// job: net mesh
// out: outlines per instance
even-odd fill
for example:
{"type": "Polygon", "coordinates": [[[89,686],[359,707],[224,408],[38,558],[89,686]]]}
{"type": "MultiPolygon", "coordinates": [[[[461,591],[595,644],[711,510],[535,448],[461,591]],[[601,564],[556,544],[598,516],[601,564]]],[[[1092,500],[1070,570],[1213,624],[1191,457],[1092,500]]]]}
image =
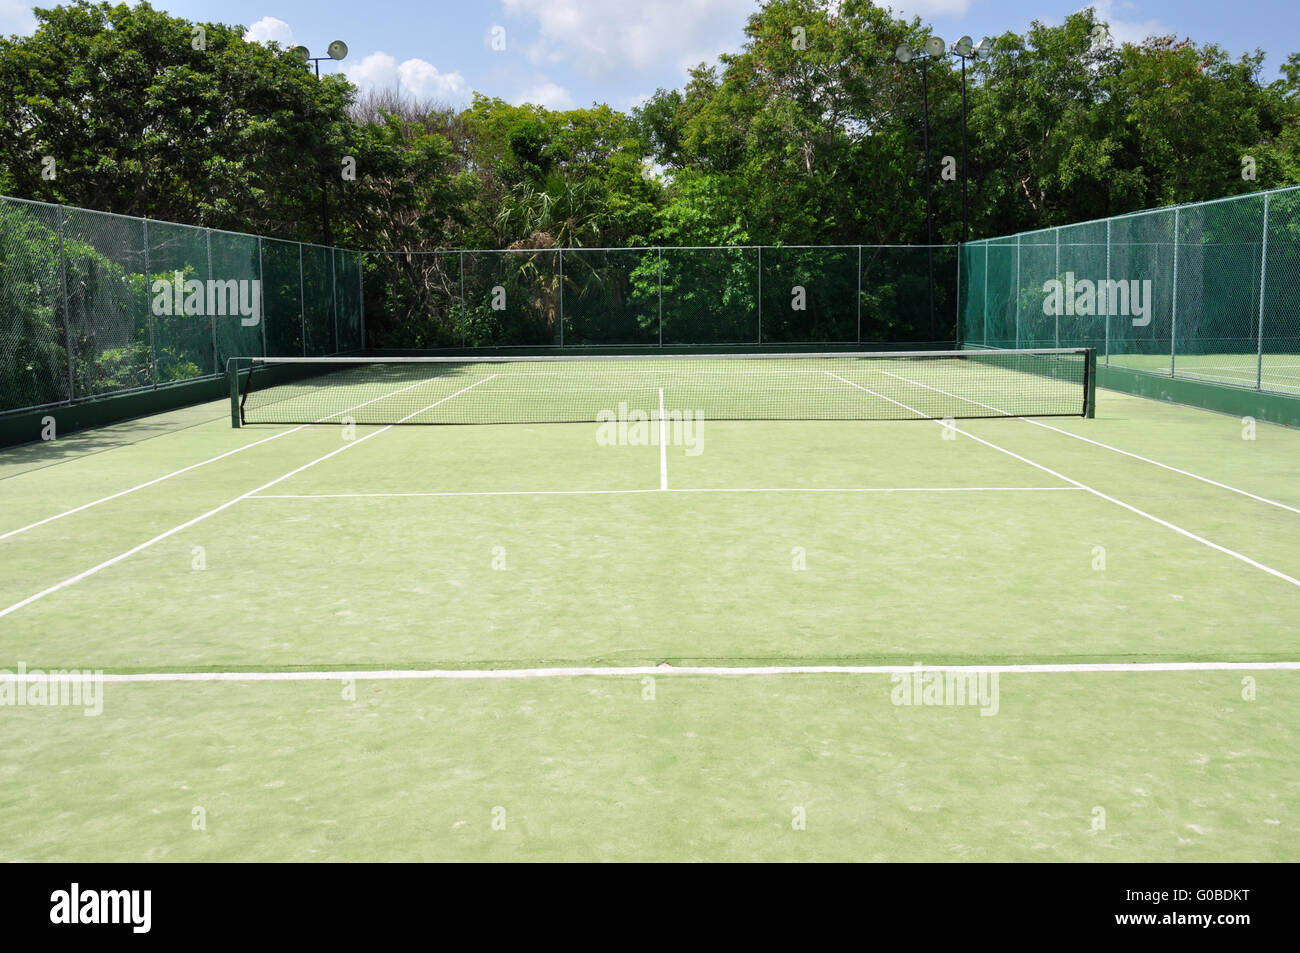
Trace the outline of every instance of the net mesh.
{"type": "Polygon", "coordinates": [[[464,253],[464,308],[462,334],[465,346],[477,347],[554,345],[561,343],[560,305],[561,291],[560,251],[554,249],[508,251],[477,251],[464,253]]]}
{"type": "Polygon", "coordinates": [[[219,304],[224,304],[225,316],[218,314],[215,322],[218,371],[225,369],[228,358],[265,354],[264,339],[265,323],[262,319],[260,303],[256,314],[246,316],[237,309],[232,313],[230,302],[239,301],[241,308],[252,304],[251,283],[260,279],[258,241],[256,236],[214,231],[211,233],[212,269],[214,278],[226,284],[225,293],[219,297],[219,304]]]}
{"type": "Polygon", "coordinates": [[[819,343],[856,342],[858,338],[858,250],[854,248],[778,248],[761,249],[762,306],[761,337],[763,342],[806,342],[819,343]]]}
{"type": "Polygon", "coordinates": [[[282,354],[331,354],[364,348],[362,256],[358,253],[171,223],[0,197],[0,414],[47,407],[223,375],[229,358],[282,354]]]}
{"type": "Polygon", "coordinates": [[[150,221],[148,225],[150,287],[160,289],[152,298],[148,311],[153,330],[153,349],[160,382],[165,383],[195,378],[217,373],[213,322],[204,314],[206,302],[191,300],[191,290],[183,286],[192,280],[206,284],[209,274],[207,235],[205,230],[177,224],[150,221]]]}
{"type": "Polygon", "coordinates": [[[440,252],[385,252],[366,255],[367,346],[375,350],[422,350],[459,347],[710,346],[744,347],[775,344],[928,343],[950,347],[956,340],[957,253],[950,246],[730,246],[440,252]]]}
{"type": "Polygon", "coordinates": [[[1097,348],[1100,362],[1135,370],[1287,394],[1300,394],[1300,186],[969,243],[962,250],[961,340],[966,346],[993,347],[1054,345],[1097,348]],[[1051,280],[1079,294],[1086,282],[1095,293],[1090,312],[1049,314],[1044,308],[1051,280]]]}
{"type": "Polygon", "coordinates": [[[304,314],[302,306],[303,276],[301,271],[302,255],[297,243],[273,239],[262,239],[263,305],[267,320],[266,347],[268,353],[282,355],[304,355],[304,314]]]}
{"type": "Polygon", "coordinates": [[[565,250],[564,257],[563,338],[566,346],[602,345],[657,345],[659,341],[658,255],[653,249],[565,250]]]}
{"type": "Polygon", "coordinates": [[[332,256],[329,248],[312,245],[301,245],[302,259],[303,306],[305,345],[304,352],[305,356],[321,356],[337,353],[336,340],[335,311],[333,296],[332,256]]]}
{"type": "Polygon", "coordinates": [[[68,362],[69,349],[59,253],[60,211],[57,207],[0,202],[0,356],[0,409],[43,406],[68,400],[71,396],[68,362]]]}
{"type": "MultiPolygon", "coordinates": [[[[144,294],[144,222],[105,214],[83,212],[64,217],[62,230],[68,329],[71,337],[72,389],[75,396],[148,386],[153,380],[151,364],[149,311],[144,294]]],[[[207,368],[212,369],[211,338],[208,334],[207,368]]],[[[176,369],[159,361],[159,366],[170,372],[176,369]]]]}
{"type": "Polygon", "coordinates": [[[860,353],[555,357],[259,359],[251,361],[238,398],[243,423],[300,424],[352,422],[364,424],[476,424],[588,422],[624,418],[631,410],[655,416],[661,406],[711,419],[752,420],[872,420],[1081,415],[1089,413],[1090,353],[1083,350],[1023,350],[860,353]]]}
{"type": "Polygon", "coordinates": [[[334,248],[334,281],[333,285],[338,311],[338,335],[337,350],[342,353],[359,351],[364,347],[362,315],[362,288],[361,261],[359,253],[334,248]]]}

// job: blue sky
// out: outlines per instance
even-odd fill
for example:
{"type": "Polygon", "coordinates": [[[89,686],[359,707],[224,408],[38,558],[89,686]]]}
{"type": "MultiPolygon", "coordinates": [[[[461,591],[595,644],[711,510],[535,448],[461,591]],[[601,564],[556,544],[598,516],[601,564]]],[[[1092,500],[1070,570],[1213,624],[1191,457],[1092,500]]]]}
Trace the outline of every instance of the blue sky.
{"type": "MultiPolygon", "coordinates": [[[[604,102],[625,110],[661,87],[681,87],[690,65],[739,48],[746,16],[758,7],[756,0],[476,0],[367,0],[156,0],[153,6],[190,19],[244,24],[254,37],[306,45],[318,56],[332,39],[345,39],[351,51],[341,67],[362,88],[399,86],[409,93],[461,106],[475,90],[516,103],[530,100],[558,109],[604,102]],[[492,49],[493,27],[504,28],[505,50],[492,49]]],[[[1094,4],[1120,40],[1138,40],[1153,33],[1189,36],[1198,43],[1218,42],[1235,56],[1261,47],[1268,55],[1266,79],[1273,79],[1287,54],[1300,48],[1300,5],[1294,0],[1259,0],[1239,4],[1193,0],[1037,0],[902,0],[886,5],[931,24],[944,39],[1023,30],[1034,18],[1057,24],[1071,11],[1094,4]]],[[[0,0],[0,33],[31,33],[35,21],[25,0],[0,0]]]]}

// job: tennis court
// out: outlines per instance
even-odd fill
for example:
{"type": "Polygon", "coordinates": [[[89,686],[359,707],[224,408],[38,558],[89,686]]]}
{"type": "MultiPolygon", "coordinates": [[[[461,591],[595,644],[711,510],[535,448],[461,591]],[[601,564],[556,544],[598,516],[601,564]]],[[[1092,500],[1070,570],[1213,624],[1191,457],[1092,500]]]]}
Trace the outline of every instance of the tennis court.
{"type": "Polygon", "coordinates": [[[1292,758],[1300,719],[1300,496],[1295,479],[1300,433],[1102,390],[1091,420],[1077,373],[990,365],[998,352],[975,352],[958,373],[937,362],[847,364],[849,357],[695,361],[459,362],[423,369],[371,362],[250,392],[241,429],[224,401],[0,452],[0,626],[9,658],[31,670],[103,669],[102,715],[40,704],[10,707],[0,843],[10,859],[857,859],[1286,860],[1300,853],[1300,775],[1292,758]],[[998,679],[980,704],[899,702],[900,686],[968,665],[998,679]],[[560,420],[600,406],[613,414],[599,423],[516,422],[521,407],[560,420]],[[989,409],[1045,416],[982,418],[989,409]]]}
{"type": "MultiPolygon", "coordinates": [[[[1202,380],[1239,387],[1253,388],[1287,394],[1300,394],[1300,354],[1272,353],[1262,355],[1239,353],[1177,354],[1174,367],[1178,376],[1202,380]]],[[[1114,354],[1110,359],[1112,364],[1162,374],[1169,374],[1170,355],[1132,354],[1114,354]]]]}

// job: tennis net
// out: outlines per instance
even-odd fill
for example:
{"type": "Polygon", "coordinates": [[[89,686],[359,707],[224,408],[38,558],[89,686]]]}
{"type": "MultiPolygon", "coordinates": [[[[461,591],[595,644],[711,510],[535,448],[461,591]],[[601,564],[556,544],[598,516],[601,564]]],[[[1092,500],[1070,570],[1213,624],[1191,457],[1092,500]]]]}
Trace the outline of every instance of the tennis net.
{"type": "Polygon", "coordinates": [[[1089,349],[1042,349],[905,352],[787,353],[450,357],[254,358],[232,363],[232,420],[237,424],[475,424],[596,422],[638,410],[653,419],[664,409],[720,420],[869,420],[1044,416],[1092,416],[1096,355],[1089,349]]]}

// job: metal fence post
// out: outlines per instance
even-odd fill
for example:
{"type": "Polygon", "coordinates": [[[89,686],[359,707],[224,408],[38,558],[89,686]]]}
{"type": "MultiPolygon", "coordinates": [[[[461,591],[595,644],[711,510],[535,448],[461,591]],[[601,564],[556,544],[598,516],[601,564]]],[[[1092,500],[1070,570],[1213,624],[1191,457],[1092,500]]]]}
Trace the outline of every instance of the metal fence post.
{"type": "Polygon", "coordinates": [[[1021,277],[1020,273],[1021,263],[1021,234],[1017,232],[1016,253],[1016,273],[1015,296],[1015,346],[1019,348],[1021,339],[1020,330],[1020,293],[1021,277]]]}
{"type": "MultiPolygon", "coordinates": [[[[1059,282],[1061,276],[1060,271],[1060,227],[1054,228],[1055,252],[1055,268],[1053,278],[1059,282]]],[[[1060,348],[1060,309],[1056,308],[1055,320],[1054,347],[1060,348]]]]}
{"type": "Polygon", "coordinates": [[[757,247],[757,327],[757,342],[760,346],[762,342],[762,247],[761,245],[757,247]]]}
{"type": "MultiPolygon", "coordinates": [[[[216,307],[207,306],[207,310],[212,312],[209,316],[212,343],[213,365],[213,374],[219,374],[219,356],[217,338],[216,307]]],[[[211,228],[205,228],[207,281],[211,282],[213,278],[211,236],[211,228]]],[[[205,306],[210,304],[206,298],[211,296],[205,296],[205,306]]],[[[215,306],[215,301],[210,303],[215,306]]]]}
{"type": "Polygon", "coordinates": [[[331,271],[331,298],[333,307],[334,349],[333,353],[338,354],[340,350],[340,343],[338,319],[337,280],[337,258],[338,250],[332,247],[330,251],[331,271]]]}
{"type": "MultiPolygon", "coordinates": [[[[1111,288],[1110,281],[1111,235],[1111,219],[1107,219],[1106,224],[1106,271],[1107,289],[1111,288]]],[[[1110,363],[1110,308],[1108,302],[1104,318],[1105,328],[1104,346],[1105,350],[1105,362],[1108,367],[1110,363]]]]}
{"type": "Polygon", "coordinates": [[[262,357],[269,356],[267,348],[267,338],[266,289],[264,279],[262,236],[258,236],[257,241],[259,276],[259,300],[262,347],[262,357]]]}
{"type": "Polygon", "coordinates": [[[956,281],[954,290],[955,312],[955,317],[953,345],[953,349],[960,349],[962,329],[964,323],[962,309],[962,287],[961,283],[962,265],[964,254],[964,244],[959,244],[956,249],[956,281]]]}
{"type": "Polygon", "coordinates": [[[461,313],[460,317],[461,343],[462,348],[467,347],[466,333],[467,335],[467,309],[465,295],[464,251],[459,252],[459,281],[460,289],[461,313]]]}
{"type": "Polygon", "coordinates": [[[307,334],[305,312],[304,275],[303,252],[303,244],[299,241],[299,267],[300,289],[300,321],[302,341],[302,356],[307,356],[307,334]]]}
{"type": "Polygon", "coordinates": [[[1263,337],[1266,289],[1266,271],[1268,247],[1269,214],[1270,210],[1270,193],[1266,192],[1264,198],[1263,222],[1261,248],[1261,260],[1259,306],[1259,323],[1257,339],[1257,390],[1262,390],[1262,371],[1263,337]]]}
{"type": "Polygon", "coordinates": [[[857,343],[861,344],[861,305],[862,283],[862,245],[857,245],[857,287],[856,318],[857,326],[856,339],[857,343]]]}
{"type": "Polygon", "coordinates": [[[58,225],[61,298],[63,303],[64,326],[66,346],[65,351],[68,379],[68,403],[71,403],[75,395],[75,365],[73,341],[70,322],[70,303],[68,298],[66,277],[67,267],[64,237],[64,214],[61,206],[58,211],[58,225]]]}
{"type": "Polygon", "coordinates": [[[663,278],[662,255],[662,247],[657,248],[658,274],[658,334],[659,346],[663,347],[663,278]]]}
{"type": "Polygon", "coordinates": [[[990,244],[987,239],[982,243],[985,252],[984,273],[983,306],[982,310],[983,324],[983,332],[982,345],[988,347],[988,265],[990,244]]]}
{"type": "Polygon", "coordinates": [[[148,218],[143,220],[144,271],[145,285],[144,289],[149,336],[150,360],[150,371],[155,390],[158,385],[157,359],[154,320],[151,293],[151,271],[148,226],[148,218]]]}
{"type": "Polygon", "coordinates": [[[356,265],[358,273],[358,311],[360,335],[359,345],[362,350],[366,349],[367,343],[365,329],[364,284],[364,253],[358,252],[356,256],[356,265]]]}
{"type": "Polygon", "coordinates": [[[559,345],[562,349],[564,345],[564,287],[563,248],[560,248],[559,253],[559,345]]]}
{"type": "Polygon", "coordinates": [[[1170,352],[1171,365],[1170,370],[1171,377],[1176,376],[1176,342],[1177,320],[1178,286],[1178,260],[1180,225],[1180,209],[1175,206],[1174,215],[1173,238],[1172,291],[1171,303],[1170,352]]]}

